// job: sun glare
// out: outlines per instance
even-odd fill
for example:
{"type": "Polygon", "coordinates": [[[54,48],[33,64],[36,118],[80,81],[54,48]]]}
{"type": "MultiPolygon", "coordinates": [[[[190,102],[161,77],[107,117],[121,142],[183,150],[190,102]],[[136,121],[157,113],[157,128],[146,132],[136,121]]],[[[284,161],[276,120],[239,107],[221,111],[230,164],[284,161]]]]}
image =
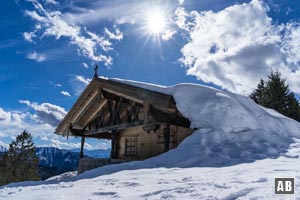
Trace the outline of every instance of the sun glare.
{"type": "Polygon", "coordinates": [[[165,17],[164,16],[161,12],[157,11],[156,11],[148,14],[146,21],[147,31],[148,31],[152,34],[159,34],[165,31],[166,21],[165,17]]]}

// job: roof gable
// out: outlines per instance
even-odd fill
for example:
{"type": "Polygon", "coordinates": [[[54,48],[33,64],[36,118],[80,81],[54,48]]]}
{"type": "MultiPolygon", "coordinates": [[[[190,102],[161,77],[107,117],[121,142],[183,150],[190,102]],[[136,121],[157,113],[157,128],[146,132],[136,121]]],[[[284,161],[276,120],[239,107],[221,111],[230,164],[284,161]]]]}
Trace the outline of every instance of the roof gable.
{"type": "MultiPolygon", "coordinates": [[[[177,109],[176,104],[172,96],[158,92],[127,84],[116,81],[99,78],[94,78],[85,89],[68,113],[58,126],[56,129],[56,133],[62,135],[68,135],[70,128],[83,131],[87,129],[88,126],[91,126],[91,122],[98,120],[99,122],[100,115],[106,123],[116,125],[115,122],[110,122],[117,119],[111,119],[113,115],[113,111],[117,110],[119,113],[119,121],[131,120],[128,117],[134,118],[134,115],[138,115],[138,109],[149,110],[153,112],[156,119],[163,122],[167,120],[178,125],[187,126],[189,125],[189,121],[183,117],[177,109]]],[[[144,121],[149,119],[145,118],[144,121]]]]}

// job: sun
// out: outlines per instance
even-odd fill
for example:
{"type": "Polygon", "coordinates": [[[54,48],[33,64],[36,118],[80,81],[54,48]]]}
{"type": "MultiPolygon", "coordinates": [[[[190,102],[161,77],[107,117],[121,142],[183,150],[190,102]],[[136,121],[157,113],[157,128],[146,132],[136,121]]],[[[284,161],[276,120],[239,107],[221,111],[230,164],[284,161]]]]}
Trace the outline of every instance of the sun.
{"type": "Polygon", "coordinates": [[[146,20],[146,27],[147,31],[148,31],[152,34],[159,34],[165,31],[166,25],[166,19],[164,15],[159,11],[154,11],[149,13],[148,14],[146,20]]]}
{"type": "Polygon", "coordinates": [[[173,13],[171,9],[170,8],[169,4],[159,5],[153,5],[149,4],[144,6],[145,9],[141,10],[139,14],[138,23],[137,23],[139,26],[138,31],[144,40],[144,44],[143,47],[150,41],[151,42],[160,45],[162,41],[166,41],[170,38],[169,34],[174,34],[172,30],[173,30],[173,13]]]}

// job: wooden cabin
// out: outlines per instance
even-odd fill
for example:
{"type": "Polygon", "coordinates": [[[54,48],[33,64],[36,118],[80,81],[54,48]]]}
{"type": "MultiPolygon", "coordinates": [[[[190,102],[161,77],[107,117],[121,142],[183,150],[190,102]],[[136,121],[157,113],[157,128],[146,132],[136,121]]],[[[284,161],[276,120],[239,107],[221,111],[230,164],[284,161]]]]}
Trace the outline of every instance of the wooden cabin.
{"type": "MultiPolygon", "coordinates": [[[[190,127],[190,121],[183,116],[178,110],[175,102],[172,96],[128,84],[119,81],[100,78],[99,79],[95,68],[95,74],[93,79],[85,89],[73,106],[61,122],[56,129],[56,134],[69,137],[69,136],[82,137],[80,157],[83,158],[83,151],[85,138],[107,139],[111,140],[111,159],[116,159],[124,161],[139,160],[152,157],[177,147],[182,140],[194,131],[190,127]]],[[[85,159],[89,164],[96,163],[95,159],[89,160],[85,159]]],[[[84,169],[93,168],[93,166],[89,166],[84,169]]]]}

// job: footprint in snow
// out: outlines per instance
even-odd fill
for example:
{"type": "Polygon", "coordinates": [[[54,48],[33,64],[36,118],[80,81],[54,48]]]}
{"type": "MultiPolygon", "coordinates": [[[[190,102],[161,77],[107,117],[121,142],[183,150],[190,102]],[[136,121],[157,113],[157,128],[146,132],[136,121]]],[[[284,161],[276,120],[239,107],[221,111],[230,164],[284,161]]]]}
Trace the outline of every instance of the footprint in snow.
{"type": "Polygon", "coordinates": [[[121,182],[120,184],[124,185],[124,187],[131,187],[140,186],[141,184],[133,182],[121,182]]]}
{"type": "Polygon", "coordinates": [[[266,177],[262,177],[257,180],[255,181],[252,181],[252,183],[257,183],[268,182],[268,178],[266,177]]]}
{"type": "Polygon", "coordinates": [[[118,194],[115,192],[96,192],[93,194],[101,196],[105,196],[109,195],[110,196],[118,194]]]}

